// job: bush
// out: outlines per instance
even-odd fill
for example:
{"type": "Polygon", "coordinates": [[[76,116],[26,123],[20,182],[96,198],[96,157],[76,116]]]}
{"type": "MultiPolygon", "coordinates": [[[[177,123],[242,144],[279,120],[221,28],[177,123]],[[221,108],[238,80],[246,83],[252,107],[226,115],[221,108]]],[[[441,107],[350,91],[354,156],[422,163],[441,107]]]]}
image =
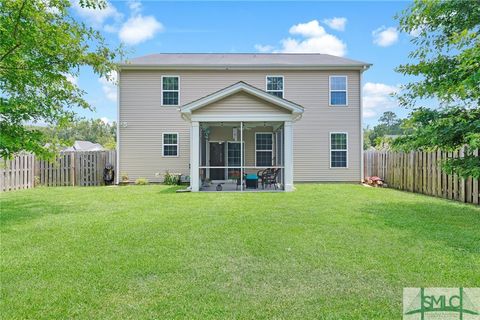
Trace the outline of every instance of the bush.
{"type": "Polygon", "coordinates": [[[123,172],[121,174],[121,181],[123,182],[127,182],[129,181],[129,177],[128,177],[127,173],[123,172]]]}
{"type": "Polygon", "coordinates": [[[178,185],[180,182],[180,178],[181,174],[179,173],[171,173],[168,171],[166,171],[164,175],[164,184],[169,185],[178,185]]]}
{"type": "Polygon", "coordinates": [[[149,184],[149,180],[146,178],[139,178],[135,180],[135,185],[145,185],[149,184]]]}

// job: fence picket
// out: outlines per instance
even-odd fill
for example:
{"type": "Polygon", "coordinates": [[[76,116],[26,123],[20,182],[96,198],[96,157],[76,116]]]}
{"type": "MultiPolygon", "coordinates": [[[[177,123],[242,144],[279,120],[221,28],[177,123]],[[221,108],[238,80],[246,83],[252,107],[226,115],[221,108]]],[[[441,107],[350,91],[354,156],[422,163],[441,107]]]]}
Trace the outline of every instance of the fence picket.
{"type": "Polygon", "coordinates": [[[32,188],[39,185],[48,186],[94,186],[103,185],[103,171],[107,163],[110,164],[116,169],[116,151],[71,152],[61,152],[55,159],[50,161],[35,158],[33,154],[20,154],[10,160],[6,160],[0,159],[2,163],[0,167],[0,192],[32,188]],[[38,179],[38,185],[35,185],[35,179],[38,179]]]}
{"type": "MultiPolygon", "coordinates": [[[[480,186],[480,179],[471,179],[473,180],[472,187],[472,203],[477,204],[479,204],[480,200],[480,196],[479,192],[480,186]]],[[[474,151],[474,155],[479,156],[479,150],[474,151]]]]}
{"type": "MultiPolygon", "coordinates": [[[[450,199],[458,201],[476,204],[480,204],[480,181],[471,177],[465,179],[455,175],[446,174],[441,168],[441,163],[448,158],[455,157],[462,157],[465,153],[464,149],[456,152],[443,152],[438,150],[433,152],[417,151],[413,151],[409,153],[403,153],[388,151],[366,151],[364,154],[364,177],[378,176],[383,179],[388,187],[450,199]]],[[[478,149],[473,153],[478,156],[478,149]]]]}

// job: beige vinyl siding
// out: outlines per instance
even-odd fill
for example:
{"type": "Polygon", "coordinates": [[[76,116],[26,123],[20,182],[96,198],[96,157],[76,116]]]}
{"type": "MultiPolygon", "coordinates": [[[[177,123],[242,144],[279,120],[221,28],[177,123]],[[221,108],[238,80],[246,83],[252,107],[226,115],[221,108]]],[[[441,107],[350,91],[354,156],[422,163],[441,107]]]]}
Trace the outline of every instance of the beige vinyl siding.
{"type": "Polygon", "coordinates": [[[219,113],[227,115],[230,113],[256,114],[254,113],[272,113],[270,112],[287,114],[289,111],[273,104],[262,100],[245,92],[240,92],[215,102],[209,105],[194,111],[194,114],[199,115],[209,115],[215,113],[219,113]]]}
{"type": "Polygon", "coordinates": [[[150,181],[159,182],[163,180],[163,174],[166,170],[188,174],[189,158],[190,128],[188,123],[182,120],[177,106],[160,107],[161,95],[161,83],[159,74],[146,72],[140,76],[129,72],[121,72],[120,77],[120,123],[126,123],[126,127],[120,126],[120,172],[128,175],[131,182],[140,177],[147,177],[150,181]],[[177,132],[179,136],[179,157],[162,157],[162,132],[177,132]],[[156,172],[162,173],[160,177],[155,176],[156,172]]]}
{"type": "MultiPolygon", "coordinates": [[[[125,70],[120,73],[120,122],[127,122],[127,127],[120,126],[120,171],[128,174],[131,180],[140,177],[146,177],[153,181],[162,181],[154,176],[155,172],[176,171],[189,175],[189,150],[190,146],[189,123],[181,118],[178,107],[161,106],[161,76],[174,74],[180,76],[180,104],[183,105],[222,89],[239,81],[243,81],[265,91],[265,76],[271,74],[280,74],[284,76],[285,85],[284,98],[303,106],[305,110],[302,119],[293,125],[294,144],[294,181],[359,181],[361,177],[360,94],[360,71],[324,71],[262,70],[243,71],[235,70],[203,71],[168,70],[163,72],[159,70],[125,70]],[[330,168],[329,132],[348,132],[348,168],[330,168]],[[329,107],[329,75],[348,75],[348,107],[329,107]],[[161,147],[162,132],[178,132],[180,140],[180,156],[175,158],[162,158],[161,147]]],[[[232,96],[224,101],[240,99],[232,96]]]]}

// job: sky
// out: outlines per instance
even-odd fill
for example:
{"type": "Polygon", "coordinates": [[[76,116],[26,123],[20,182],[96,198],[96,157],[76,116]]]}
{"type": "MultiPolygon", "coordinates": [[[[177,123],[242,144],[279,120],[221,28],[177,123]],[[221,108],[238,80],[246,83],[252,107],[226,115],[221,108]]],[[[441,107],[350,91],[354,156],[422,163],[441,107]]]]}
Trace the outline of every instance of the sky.
{"type": "MultiPolygon", "coordinates": [[[[264,2],[242,1],[190,2],[138,1],[110,1],[104,10],[85,9],[76,4],[72,8],[73,16],[100,31],[112,48],[124,43],[129,58],[161,52],[169,53],[174,52],[186,53],[197,52],[221,53],[284,52],[309,52],[333,54],[374,64],[364,73],[363,86],[364,125],[375,125],[383,112],[392,111],[402,118],[408,114],[408,110],[398,106],[390,94],[399,90],[399,86],[412,80],[394,71],[396,66],[409,61],[408,55],[414,48],[410,41],[413,36],[397,31],[398,22],[393,17],[408,6],[409,2],[378,1],[330,2],[321,1],[299,2],[264,2]]],[[[79,75],[70,79],[87,92],[86,99],[96,111],[78,110],[79,115],[88,118],[100,118],[107,122],[115,121],[117,92],[115,85],[95,75],[88,69],[81,69],[79,75]]]]}

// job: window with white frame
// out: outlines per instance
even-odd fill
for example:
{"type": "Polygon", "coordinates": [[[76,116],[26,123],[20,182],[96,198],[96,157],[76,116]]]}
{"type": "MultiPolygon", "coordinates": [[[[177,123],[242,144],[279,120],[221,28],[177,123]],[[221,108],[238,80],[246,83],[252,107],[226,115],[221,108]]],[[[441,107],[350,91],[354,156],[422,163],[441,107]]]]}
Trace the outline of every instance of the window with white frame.
{"type": "Polygon", "coordinates": [[[331,162],[330,166],[333,168],[346,168],[348,159],[347,152],[348,143],[347,138],[347,133],[330,133],[330,162],[331,162]]]}
{"type": "Polygon", "coordinates": [[[255,138],[256,166],[261,167],[267,167],[272,166],[273,152],[273,133],[256,133],[255,138]]]}
{"type": "Polygon", "coordinates": [[[267,76],[266,79],[266,91],[271,94],[281,98],[283,98],[284,84],[284,77],[282,76],[267,76]]]}
{"type": "Polygon", "coordinates": [[[178,156],[178,148],[179,144],[178,133],[163,133],[163,152],[163,156],[166,157],[174,157],[178,156]]]}
{"type": "Polygon", "coordinates": [[[348,102],[347,101],[347,76],[330,76],[330,105],[333,106],[347,106],[348,102]]]}
{"type": "Polygon", "coordinates": [[[162,79],[162,105],[169,106],[174,106],[179,105],[179,77],[177,76],[163,76],[162,79]]]}

